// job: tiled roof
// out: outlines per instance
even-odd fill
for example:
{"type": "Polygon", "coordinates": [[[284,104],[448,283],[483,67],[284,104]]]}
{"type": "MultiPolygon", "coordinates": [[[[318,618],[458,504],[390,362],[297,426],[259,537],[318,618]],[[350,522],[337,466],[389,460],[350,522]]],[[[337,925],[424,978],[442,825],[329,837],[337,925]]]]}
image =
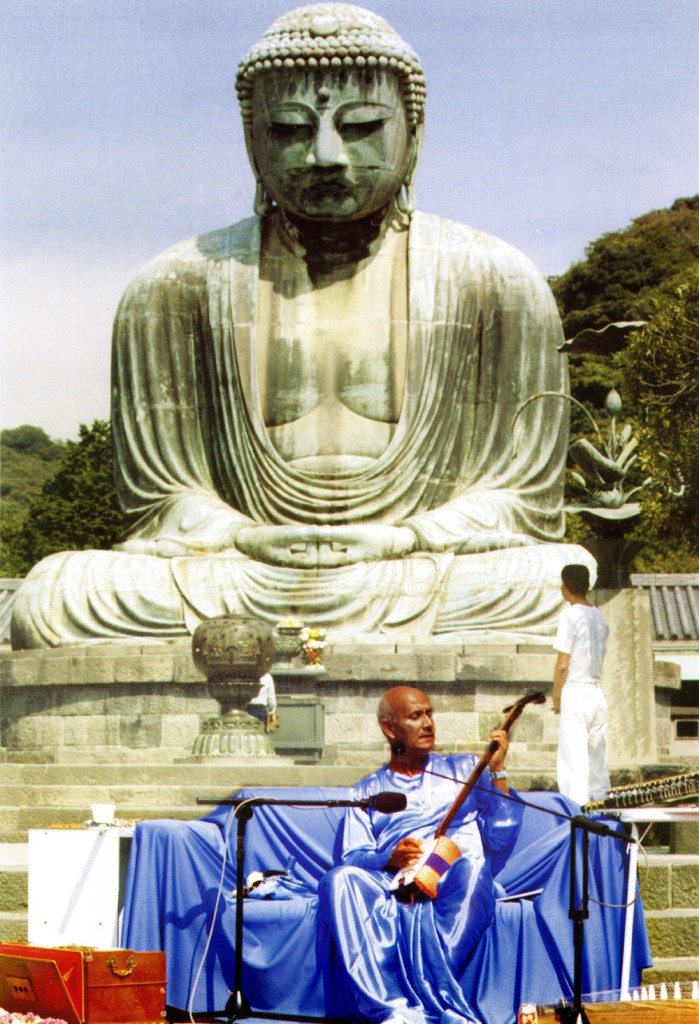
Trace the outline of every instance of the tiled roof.
{"type": "Polygon", "coordinates": [[[699,641],[699,574],[631,574],[630,579],[632,586],[649,590],[654,629],[654,640],[699,641]]]}

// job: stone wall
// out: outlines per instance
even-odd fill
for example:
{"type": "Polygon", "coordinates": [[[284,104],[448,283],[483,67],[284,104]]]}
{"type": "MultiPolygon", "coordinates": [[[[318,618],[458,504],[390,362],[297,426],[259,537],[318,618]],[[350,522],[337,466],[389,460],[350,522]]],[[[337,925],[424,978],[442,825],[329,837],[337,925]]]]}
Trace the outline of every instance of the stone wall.
{"type": "MultiPolygon", "coordinates": [[[[156,644],[110,643],[54,650],[0,653],[0,757],[17,762],[93,761],[136,762],[145,759],[169,764],[188,755],[202,720],[216,714],[219,706],[207,694],[205,680],[192,663],[190,638],[156,644]]],[[[375,764],[385,748],[374,714],[380,694],[391,685],[406,683],[428,690],[438,716],[439,746],[450,750],[482,750],[492,728],[501,722],[504,708],[522,695],[540,689],[549,696],[555,657],[549,643],[519,644],[504,642],[475,643],[464,636],[414,641],[383,636],[361,636],[329,642],[323,653],[323,671],[294,670],[278,665],[273,668],[279,695],[316,700],[324,707],[324,764],[375,764]]],[[[610,707],[610,763],[630,770],[662,759],[669,750],[669,689],[680,684],[676,666],[653,663],[648,596],[639,591],[601,592],[592,594],[610,623],[611,635],[603,680],[610,707]]],[[[511,732],[513,761],[525,769],[551,774],[555,760],[557,720],[548,706],[527,708],[511,732]]]]}

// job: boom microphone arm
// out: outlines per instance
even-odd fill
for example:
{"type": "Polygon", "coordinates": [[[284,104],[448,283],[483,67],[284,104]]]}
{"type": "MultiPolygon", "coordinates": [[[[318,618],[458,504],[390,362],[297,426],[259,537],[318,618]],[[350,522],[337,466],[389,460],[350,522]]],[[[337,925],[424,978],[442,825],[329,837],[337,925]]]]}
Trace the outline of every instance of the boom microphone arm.
{"type": "Polygon", "coordinates": [[[261,796],[247,798],[225,798],[201,797],[197,798],[197,804],[238,807],[243,804],[250,807],[261,806],[289,806],[302,808],[307,807],[351,807],[363,809],[375,809],[383,813],[389,814],[404,810],[407,804],[407,798],[404,794],[393,791],[383,791],[379,793],[358,801],[346,799],[330,800],[305,800],[283,799],[261,796]]]}

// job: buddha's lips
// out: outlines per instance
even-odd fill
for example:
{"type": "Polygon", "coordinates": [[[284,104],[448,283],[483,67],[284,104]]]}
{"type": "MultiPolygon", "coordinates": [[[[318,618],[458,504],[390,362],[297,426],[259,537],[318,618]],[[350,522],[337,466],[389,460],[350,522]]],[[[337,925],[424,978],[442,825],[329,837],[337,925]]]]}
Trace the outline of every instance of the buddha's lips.
{"type": "Polygon", "coordinates": [[[337,173],[337,171],[320,172],[316,170],[311,171],[303,170],[294,173],[289,173],[289,179],[293,186],[308,192],[319,192],[328,191],[347,192],[357,185],[355,181],[345,173],[337,173]]]}

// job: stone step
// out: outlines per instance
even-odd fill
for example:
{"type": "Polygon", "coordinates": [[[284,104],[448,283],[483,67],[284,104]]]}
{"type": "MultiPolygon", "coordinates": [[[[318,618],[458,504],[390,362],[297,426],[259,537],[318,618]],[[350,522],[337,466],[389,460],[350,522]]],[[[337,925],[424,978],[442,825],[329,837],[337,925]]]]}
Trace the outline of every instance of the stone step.
{"type": "Polygon", "coordinates": [[[692,908],[669,908],[661,911],[646,911],[646,920],[651,948],[656,953],[665,957],[682,958],[696,956],[699,945],[699,910],[692,908]]]}
{"type": "Polygon", "coordinates": [[[0,913],[0,941],[5,942],[27,942],[27,917],[26,912],[16,911],[8,911],[2,910],[0,913]]]}
{"type": "MultiPolygon", "coordinates": [[[[150,784],[156,779],[165,779],[172,784],[191,784],[195,782],[214,782],[238,787],[242,785],[350,785],[384,762],[383,750],[369,763],[310,763],[279,757],[257,762],[235,763],[221,761],[164,763],[143,758],[139,763],[129,764],[107,761],[102,764],[69,762],[63,763],[36,764],[4,762],[2,768],[2,784],[6,786],[72,784],[150,784]]],[[[520,779],[522,789],[551,788],[555,785],[555,764],[548,769],[539,758],[532,758],[532,766],[527,766],[514,761],[508,766],[512,778],[520,779]],[[530,780],[544,777],[547,785],[536,787],[530,780]]]]}
{"type": "MultiPolygon", "coordinates": [[[[83,824],[89,814],[83,806],[56,806],[54,807],[0,807],[0,843],[25,843],[29,829],[43,829],[58,826],[74,827],[83,824]]],[[[126,809],[122,808],[116,818],[127,822],[160,818],[180,820],[189,820],[206,816],[207,808],[195,805],[185,806],[168,806],[161,804],[156,807],[133,806],[126,809]]]]}
{"type": "Polygon", "coordinates": [[[223,760],[213,762],[168,764],[148,761],[144,758],[139,764],[110,763],[98,764],[20,764],[4,763],[2,771],[2,785],[10,788],[23,785],[43,786],[66,785],[86,785],[98,787],[108,785],[145,785],[164,782],[170,785],[202,785],[213,784],[232,789],[255,785],[283,786],[287,785],[315,785],[324,786],[351,785],[365,774],[356,766],[312,764],[297,764],[282,758],[256,763],[230,763],[223,760]]]}
{"type": "Polygon", "coordinates": [[[672,908],[699,909],[699,855],[679,854],[657,854],[648,857],[647,864],[642,858],[639,862],[639,874],[645,912],[660,912],[672,908]]]}
{"type": "Polygon", "coordinates": [[[26,913],[28,906],[28,871],[26,866],[10,866],[0,867],[0,907],[3,911],[20,912],[26,913]]]}
{"type": "Polygon", "coordinates": [[[680,982],[683,999],[690,997],[693,983],[699,984],[699,955],[685,957],[654,957],[653,967],[646,969],[643,973],[643,984],[659,984],[663,982],[667,985],[672,984],[676,981],[680,982]]]}
{"type": "Polygon", "coordinates": [[[215,797],[223,799],[231,794],[231,784],[189,785],[175,785],[164,782],[147,785],[106,784],[98,787],[94,785],[74,785],[56,784],[52,786],[0,786],[0,808],[40,808],[69,807],[79,809],[79,821],[88,820],[92,803],[115,803],[117,817],[133,817],[129,808],[156,807],[160,805],[196,807],[198,797],[215,797]]]}
{"type": "MultiPolygon", "coordinates": [[[[230,777],[207,780],[190,779],[177,781],[162,773],[150,778],[147,783],[137,783],[122,779],[103,780],[98,784],[83,778],[80,783],[63,780],[49,782],[0,785],[0,807],[10,808],[17,807],[48,808],[58,806],[68,806],[81,809],[82,820],[87,819],[92,803],[115,803],[119,816],[130,817],[126,809],[134,807],[154,807],[166,802],[169,806],[195,806],[198,798],[211,796],[223,798],[242,787],[260,784],[242,779],[232,785],[230,777]]],[[[287,771],[283,785],[306,785],[295,772],[287,771]]],[[[349,785],[356,781],[352,773],[340,776],[344,782],[325,782],[324,785],[349,785]]],[[[512,783],[520,792],[527,781],[515,772],[510,777],[512,783]]],[[[266,785],[275,785],[271,779],[266,785]]]]}

